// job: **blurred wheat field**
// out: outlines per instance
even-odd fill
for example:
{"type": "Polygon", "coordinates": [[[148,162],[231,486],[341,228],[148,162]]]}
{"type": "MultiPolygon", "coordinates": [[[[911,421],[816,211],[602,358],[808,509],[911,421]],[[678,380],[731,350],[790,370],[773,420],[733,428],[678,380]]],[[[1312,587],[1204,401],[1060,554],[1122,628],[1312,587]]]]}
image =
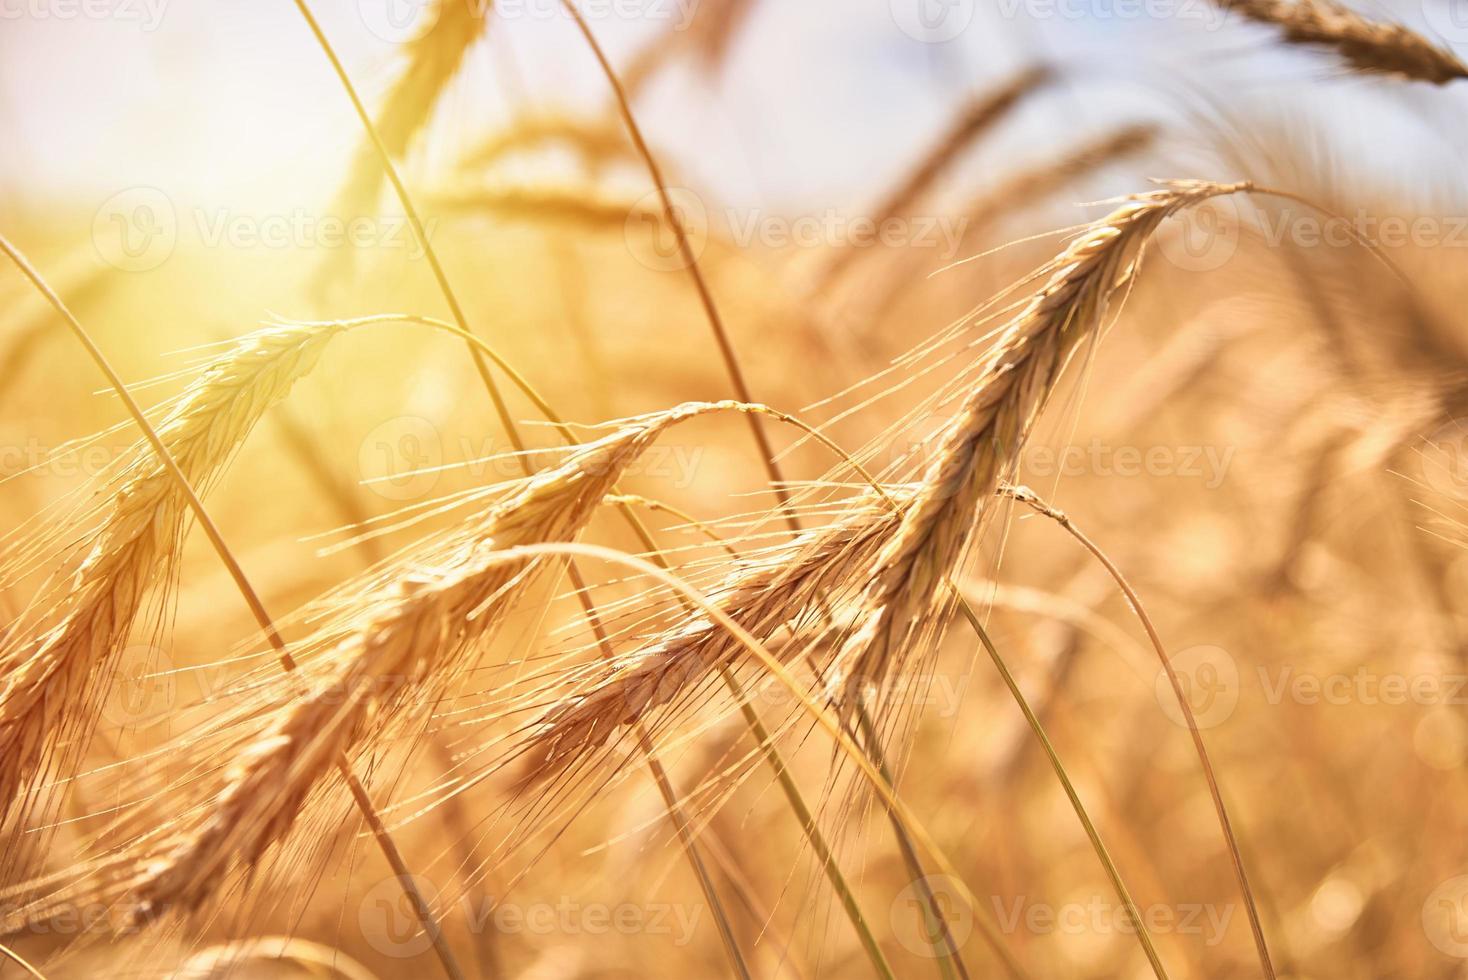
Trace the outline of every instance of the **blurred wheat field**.
{"type": "Polygon", "coordinates": [[[1463,496],[1468,487],[1467,365],[1462,28],[1448,3],[1337,6],[1329,0],[769,3],[756,0],[286,3],[235,9],[39,0],[3,10],[0,237],[0,976],[85,977],[1451,977],[1466,973],[1468,640],[1463,496]]]}

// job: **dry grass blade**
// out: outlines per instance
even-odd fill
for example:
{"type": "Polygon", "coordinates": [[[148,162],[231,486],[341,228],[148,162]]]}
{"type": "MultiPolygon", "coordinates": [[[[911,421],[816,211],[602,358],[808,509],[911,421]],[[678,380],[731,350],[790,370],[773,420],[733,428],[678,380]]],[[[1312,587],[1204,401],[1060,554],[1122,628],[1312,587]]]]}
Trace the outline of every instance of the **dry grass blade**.
{"type": "Polygon", "coordinates": [[[1147,124],[1136,124],[1123,127],[1073,147],[1060,157],[1017,173],[1001,181],[998,187],[975,198],[963,209],[966,217],[965,234],[971,235],[991,227],[997,219],[1053,195],[1068,185],[1104,166],[1143,152],[1153,146],[1159,136],[1157,127],[1147,124]]]}
{"type": "Polygon", "coordinates": [[[464,155],[459,166],[460,171],[476,172],[490,169],[506,158],[520,152],[542,149],[548,146],[563,146],[575,153],[582,162],[590,168],[601,166],[628,155],[630,148],[623,132],[612,124],[585,122],[561,115],[542,114],[523,116],[504,128],[492,134],[464,155]]]}
{"type": "Polygon", "coordinates": [[[1288,43],[1329,48],[1337,52],[1352,70],[1368,74],[1388,75],[1439,85],[1468,77],[1468,67],[1455,54],[1401,25],[1370,20],[1331,0],[1215,0],[1224,11],[1236,12],[1250,20],[1279,27],[1288,43]]]}
{"type": "MultiPolygon", "coordinates": [[[[556,222],[597,230],[623,230],[628,222],[642,216],[637,203],[600,198],[581,191],[567,189],[468,187],[441,191],[428,197],[428,203],[437,213],[483,214],[500,221],[516,221],[540,224],[556,222]]],[[[655,221],[661,220],[660,212],[646,212],[655,221]]]]}
{"type": "MultiPolygon", "coordinates": [[[[598,63],[612,91],[619,113],[658,194],[665,221],[674,233],[682,265],[689,274],[719,349],[721,358],[737,398],[745,403],[754,401],[715,300],[704,276],[678,210],[675,206],[656,158],[648,145],[632,111],[627,95],[608,58],[573,0],[560,0],[561,7],[571,16],[598,63]]],[[[782,506],[789,505],[784,477],[761,421],[752,413],[748,418],[750,429],[775,494],[782,506]]],[[[787,522],[797,532],[800,526],[786,506],[787,522]]]]}
{"type": "MultiPolygon", "coordinates": [[[[406,64],[377,113],[376,129],[387,152],[397,160],[405,155],[417,133],[427,124],[440,97],[458,71],[470,47],[485,31],[490,5],[469,0],[434,0],[429,16],[434,17],[432,28],[405,45],[406,64]]],[[[335,213],[345,216],[375,213],[384,175],[374,147],[369,143],[360,147],[337,200],[335,213]]]]}
{"type": "MultiPolygon", "coordinates": [[[[874,209],[870,222],[878,228],[907,212],[953,165],[964,151],[1007,116],[1022,99],[1049,81],[1054,73],[1047,66],[1037,65],[1022,70],[992,92],[966,105],[937,142],[912,168],[874,209]]],[[[814,278],[811,289],[814,294],[821,295],[831,288],[863,253],[849,246],[836,251],[814,278]]]]}

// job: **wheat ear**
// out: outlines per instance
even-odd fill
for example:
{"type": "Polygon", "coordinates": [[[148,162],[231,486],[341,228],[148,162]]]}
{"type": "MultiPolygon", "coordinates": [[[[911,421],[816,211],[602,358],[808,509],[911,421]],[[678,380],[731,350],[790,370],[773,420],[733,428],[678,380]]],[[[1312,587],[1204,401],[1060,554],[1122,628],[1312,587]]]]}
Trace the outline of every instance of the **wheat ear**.
{"type": "MultiPolygon", "coordinates": [[[[276,651],[283,667],[290,671],[295,665],[269,614],[189,480],[110,362],[66,305],[23,255],[1,234],[0,251],[5,253],[62,318],[122,401],[192,511],[258,624],[276,651]]],[[[356,805],[370,828],[379,847],[396,875],[416,915],[430,939],[447,975],[453,980],[460,980],[463,975],[443,937],[437,922],[407,870],[395,843],[373,807],[365,789],[350,770],[343,758],[338,764],[356,805]]]]}
{"type": "MultiPolygon", "coordinates": [[[[33,784],[60,738],[74,735],[79,746],[94,723],[115,664],[148,592],[160,582],[159,567],[172,568],[189,514],[189,502],[160,456],[142,448],[125,478],[85,560],[56,602],[61,619],[38,636],[16,636],[0,654],[0,759],[0,806],[13,806],[25,786],[33,784]]],[[[167,452],[190,485],[205,486],[216,477],[268,408],[285,397],[296,382],[311,369],[336,330],[283,328],[254,333],[212,364],[182,395],[156,430],[167,452]]]]}
{"type": "MultiPolygon", "coordinates": [[[[585,693],[556,704],[533,724],[529,744],[533,755],[544,767],[537,779],[563,769],[605,743],[612,733],[667,706],[733,661],[741,648],[729,634],[694,607],[676,624],[618,661],[620,665],[585,693]]],[[[837,520],[748,560],[709,592],[722,612],[764,643],[780,629],[809,612],[820,599],[858,583],[876,551],[896,526],[901,512],[874,498],[837,520]]]]}
{"type": "Polygon", "coordinates": [[[464,654],[493,629],[526,583],[533,563],[504,561],[498,552],[519,546],[571,540],[581,531],[611,486],[646,446],[670,425],[712,410],[744,407],[733,403],[695,403],[639,420],[605,438],[580,448],[561,464],[543,472],[449,540],[449,548],[399,575],[397,593],[379,603],[328,657],[337,667],[325,685],[290,704],[270,730],[237,758],[201,827],[189,833],[134,887],[141,915],[155,916],[172,909],[193,910],[213,894],[228,871],[257,863],[267,849],[286,835],[308,797],[329,774],[334,760],[352,752],[367,737],[370,724],[419,699],[425,687],[442,684],[464,665],[464,654]]]}
{"type": "Polygon", "coordinates": [[[1402,25],[1373,21],[1331,0],[1215,0],[1223,10],[1238,13],[1250,20],[1279,27],[1288,43],[1328,48],[1335,51],[1352,70],[1367,74],[1386,75],[1438,85],[1468,77],[1468,67],[1452,52],[1402,25]]]}
{"type": "Polygon", "coordinates": [[[1113,294],[1131,276],[1146,240],[1167,216],[1211,198],[1248,189],[1251,185],[1179,180],[1153,192],[1134,195],[1112,213],[1089,226],[1040,272],[1046,283],[1004,327],[995,346],[981,361],[979,379],[939,439],[939,446],[896,535],[878,556],[864,601],[863,624],[847,639],[835,662],[853,696],[868,682],[880,690],[896,658],[931,624],[927,615],[940,595],[940,587],[956,567],[974,527],[990,512],[990,501],[1004,472],[1011,467],[1033,420],[1057,382],[1069,355],[1101,326],[1113,294]]]}

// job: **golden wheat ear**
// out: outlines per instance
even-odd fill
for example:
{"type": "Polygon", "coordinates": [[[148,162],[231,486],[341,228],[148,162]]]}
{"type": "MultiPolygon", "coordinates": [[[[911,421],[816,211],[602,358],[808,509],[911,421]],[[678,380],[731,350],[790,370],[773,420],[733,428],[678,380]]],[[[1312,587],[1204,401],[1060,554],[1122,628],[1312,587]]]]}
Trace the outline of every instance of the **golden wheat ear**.
{"type": "MultiPolygon", "coordinates": [[[[95,724],[114,669],[148,595],[171,579],[191,510],[176,481],[153,452],[143,445],[122,477],[109,509],[76,573],[33,602],[40,628],[6,636],[0,651],[0,805],[16,817],[45,773],[80,752],[95,724]]],[[[176,400],[157,429],[161,441],[190,483],[202,487],[214,482],[267,409],[287,396],[294,384],[312,369],[336,328],[280,327],[251,334],[214,362],[176,400]]]]}
{"type": "Polygon", "coordinates": [[[1250,185],[1184,181],[1129,198],[1110,214],[1090,225],[1041,271],[1045,283],[1003,328],[994,346],[981,360],[977,379],[945,431],[899,529],[874,562],[859,629],[848,638],[836,660],[850,697],[865,697],[868,689],[881,693],[893,672],[896,659],[918,657],[936,632],[933,614],[942,604],[942,587],[956,568],[974,532],[992,511],[992,498],[1004,474],[1012,468],[1032,424],[1055,387],[1071,353],[1101,328],[1114,293],[1130,278],[1145,243],[1166,217],[1211,198],[1248,189],[1250,185]]]}
{"type": "MultiPolygon", "coordinates": [[[[560,701],[532,723],[525,750],[536,763],[530,782],[539,782],[582,762],[619,730],[639,722],[650,723],[658,712],[676,705],[740,656],[742,648],[733,637],[697,609],[687,610],[673,625],[640,644],[591,687],[560,701]]],[[[811,616],[838,595],[856,593],[874,556],[897,527],[901,511],[872,494],[834,521],[803,533],[794,540],[748,557],[709,592],[719,609],[762,642],[770,642],[778,630],[811,616]]],[[[805,649],[796,643],[781,648],[782,656],[793,656],[805,649]]]]}
{"type": "Polygon", "coordinates": [[[1370,20],[1331,0],[1214,0],[1224,11],[1237,13],[1250,20],[1279,27],[1287,43],[1331,49],[1335,51],[1352,70],[1366,74],[1386,75],[1439,85],[1468,77],[1468,67],[1453,52],[1428,40],[1405,26],[1370,20]]]}

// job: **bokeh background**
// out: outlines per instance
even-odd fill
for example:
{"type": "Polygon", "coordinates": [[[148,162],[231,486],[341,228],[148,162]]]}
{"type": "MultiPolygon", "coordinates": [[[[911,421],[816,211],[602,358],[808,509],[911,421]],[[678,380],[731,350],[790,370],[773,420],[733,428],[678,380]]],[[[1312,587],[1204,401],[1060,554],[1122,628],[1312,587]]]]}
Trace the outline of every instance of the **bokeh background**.
{"type": "MultiPolygon", "coordinates": [[[[1251,178],[1318,203],[1240,199],[1167,227],[1114,324],[1057,395],[1016,474],[1069,513],[1123,569],[1141,594],[1187,684],[1232,813],[1283,976],[1445,978],[1467,973],[1468,580],[1459,503],[1467,485],[1465,91],[1358,77],[1197,0],[801,0],[632,0],[586,6],[589,23],[617,66],[654,65],[632,106],[674,185],[756,398],[821,422],[862,401],[845,391],[1023,278],[1111,196],[1146,189],[1148,177],[1251,178]],[[1051,71],[990,126],[946,140],[957,118],[1035,65],[1051,71]],[[897,210],[890,243],[853,248],[851,231],[938,158],[944,161],[897,210]]],[[[338,194],[364,143],[350,104],[291,3],[0,3],[0,231],[31,256],[128,379],[161,400],[212,345],[271,321],[445,311],[395,200],[343,214],[338,194]]],[[[571,418],[585,423],[731,393],[723,367],[590,51],[553,2],[501,3],[449,82],[426,103],[402,169],[473,325],[571,418]],[[525,138],[535,119],[561,120],[570,137],[525,138]]],[[[1105,572],[1055,525],[1014,512],[985,538],[965,582],[1049,731],[1178,977],[1256,976],[1247,922],[1195,755],[1141,628],[1105,572]]],[[[210,503],[272,610],[295,609],[425,528],[324,552],[341,526],[509,475],[506,443],[460,344],[409,326],[380,326],[346,337],[246,446],[210,503]]],[[[959,629],[940,648],[902,755],[900,786],[986,908],[944,892],[974,976],[1000,975],[973,917],[988,916],[1034,977],[1141,977],[1149,971],[1065,798],[983,652],[959,629]]],[[[646,780],[628,778],[589,806],[535,862],[488,866],[477,827],[511,783],[507,774],[403,827],[404,847],[444,903],[451,940],[485,977],[715,976],[726,969],[717,935],[646,780]]],[[[382,977],[429,975],[435,967],[349,820],[329,861],[272,881],[281,896],[188,929],[111,937],[96,928],[22,937],[17,947],[58,976],[180,975],[278,975],[297,966],[202,964],[200,949],[247,937],[291,935],[382,977]]],[[[68,494],[91,494],[135,434],[115,425],[124,413],[42,300],[9,268],[0,272],[0,515],[13,543],[68,494]]],[[[777,792],[759,775],[704,814],[722,877],[756,900],[734,911],[759,977],[867,976],[868,965],[777,792]]],[[[125,768],[185,728],[212,665],[251,645],[252,620],[197,534],[188,541],[171,628],[131,652],[90,761],[125,768]]],[[[770,506],[767,481],[740,419],[694,425],[631,487],[712,521],[770,506]]],[[[936,973],[880,808],[832,806],[826,813],[845,865],[900,977],[936,973]]],[[[324,2],[316,12],[370,110],[381,106],[441,13],[431,5],[324,2]]],[[[962,365],[954,361],[831,424],[842,445],[911,449],[925,433],[891,424],[962,365]]],[[[710,709],[704,726],[668,744],[678,781],[697,786],[744,737],[736,717],[710,709]]],[[[1361,7],[1468,51],[1468,22],[1450,0],[1361,7]]],[[[445,725],[393,786],[403,799],[434,781],[471,733],[445,725]]],[[[51,865],[75,862],[101,800],[79,788],[51,865]]],[[[575,605],[561,597],[523,639],[566,647],[575,605]]],[[[820,479],[830,458],[778,431],[793,479],[820,479]]],[[[791,749],[805,785],[823,787],[831,748],[814,737],[791,749]]],[[[626,529],[606,519],[594,539],[635,551],[626,529]]],[[[4,590],[7,617],[27,601],[27,580],[4,590]]],[[[664,517],[665,541],[690,545],[698,536],[664,517]]],[[[636,591],[607,569],[600,587],[609,597],[636,591]]]]}

